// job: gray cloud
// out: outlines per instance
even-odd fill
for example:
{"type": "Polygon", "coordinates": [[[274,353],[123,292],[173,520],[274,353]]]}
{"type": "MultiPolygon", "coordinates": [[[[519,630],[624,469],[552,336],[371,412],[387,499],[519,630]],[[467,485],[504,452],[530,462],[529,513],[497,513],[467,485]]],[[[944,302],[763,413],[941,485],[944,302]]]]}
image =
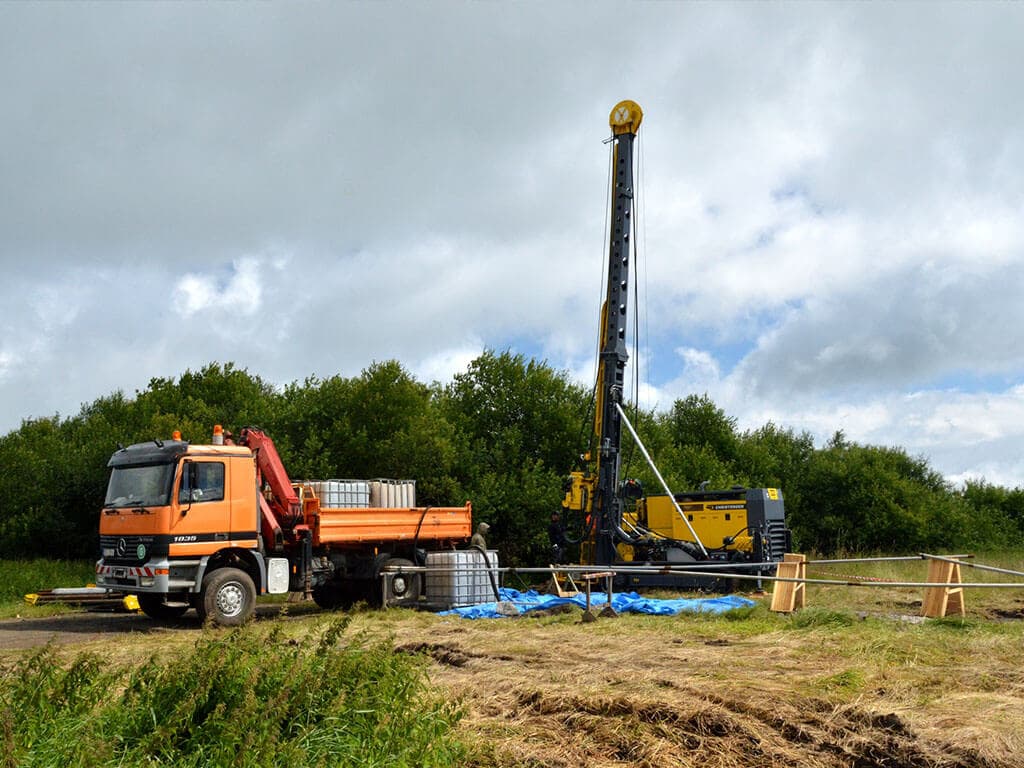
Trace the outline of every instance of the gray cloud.
{"type": "Polygon", "coordinates": [[[802,309],[792,312],[779,327],[764,334],[757,348],[741,363],[735,377],[749,383],[750,389],[761,397],[783,397],[792,392],[818,393],[888,389],[911,390],[933,385],[937,379],[967,372],[979,378],[992,375],[1021,376],[1023,360],[1015,331],[1024,323],[1024,313],[1017,302],[1001,300],[1024,291],[1024,263],[985,274],[960,273],[927,265],[868,282],[855,290],[810,300],[802,309]]]}
{"type": "Polygon", "coordinates": [[[649,353],[679,369],[652,386],[660,401],[698,388],[712,390],[745,424],[769,417],[827,434],[835,422],[874,442],[916,439],[903,425],[953,403],[967,413],[990,397],[1006,414],[980,444],[949,435],[933,449],[952,478],[976,469],[1024,483],[1024,470],[999,456],[1024,432],[1024,417],[1013,408],[1024,362],[1014,343],[1024,249],[1022,109],[1009,74],[1022,70],[1024,20],[1013,6],[731,5],[578,3],[564,5],[348,3],[335,5],[9,4],[0,6],[0,387],[0,429],[14,428],[21,418],[76,411],[82,402],[215,360],[231,360],[281,384],[311,374],[353,374],[373,360],[397,357],[419,375],[444,379],[484,346],[520,348],[575,371],[589,371],[596,330],[605,197],[607,113],[617,100],[632,97],[644,107],[641,257],[645,328],[670,345],[649,353]],[[747,345],[751,350],[734,366],[714,350],[747,345]]]}

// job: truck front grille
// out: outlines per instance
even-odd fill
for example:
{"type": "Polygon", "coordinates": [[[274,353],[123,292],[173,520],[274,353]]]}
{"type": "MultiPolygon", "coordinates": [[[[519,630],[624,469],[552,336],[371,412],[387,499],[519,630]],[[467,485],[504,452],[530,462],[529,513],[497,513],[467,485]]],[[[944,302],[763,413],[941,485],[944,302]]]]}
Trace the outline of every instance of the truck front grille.
{"type": "Polygon", "coordinates": [[[101,535],[100,542],[104,562],[128,565],[138,565],[144,563],[154,555],[154,536],[131,535],[119,536],[101,535]]]}

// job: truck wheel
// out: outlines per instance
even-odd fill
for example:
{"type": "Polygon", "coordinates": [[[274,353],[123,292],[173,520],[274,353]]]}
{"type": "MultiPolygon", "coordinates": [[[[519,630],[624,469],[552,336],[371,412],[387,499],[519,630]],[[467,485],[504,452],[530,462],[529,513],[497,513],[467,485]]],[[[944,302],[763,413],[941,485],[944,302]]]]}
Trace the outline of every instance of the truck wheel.
{"type": "Polygon", "coordinates": [[[239,626],[249,620],[254,614],[256,593],[252,580],[244,571],[234,568],[220,568],[205,576],[199,601],[197,605],[197,612],[204,622],[208,619],[221,626],[239,626]]]}
{"type": "MultiPolygon", "coordinates": [[[[421,573],[402,573],[388,576],[386,588],[386,599],[388,605],[408,605],[417,603],[421,593],[421,573]]],[[[390,566],[411,568],[415,565],[409,560],[402,558],[390,558],[385,563],[385,568],[390,566]]]]}
{"type": "Polygon", "coordinates": [[[345,593],[340,584],[328,583],[312,588],[312,597],[317,606],[325,610],[333,610],[346,606],[345,593]]]}
{"type": "Polygon", "coordinates": [[[165,601],[165,595],[141,593],[136,595],[141,610],[149,617],[158,621],[171,621],[179,618],[189,609],[189,605],[168,605],[165,601]]]}

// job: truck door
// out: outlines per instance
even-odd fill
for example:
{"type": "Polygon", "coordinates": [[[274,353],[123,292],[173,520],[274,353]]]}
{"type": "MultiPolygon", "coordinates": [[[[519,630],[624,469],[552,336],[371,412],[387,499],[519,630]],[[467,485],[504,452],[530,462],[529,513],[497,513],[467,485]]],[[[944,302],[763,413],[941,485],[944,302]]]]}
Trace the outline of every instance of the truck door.
{"type": "Polygon", "coordinates": [[[235,456],[228,458],[228,481],[226,493],[230,502],[231,516],[230,532],[233,545],[253,550],[259,546],[258,536],[260,515],[257,494],[255,463],[251,456],[235,456]]]}
{"type": "Polygon", "coordinates": [[[225,461],[220,458],[209,458],[197,457],[184,460],[181,465],[178,483],[177,512],[171,522],[170,556],[198,556],[211,554],[226,545],[231,540],[231,521],[230,480],[225,461]]]}

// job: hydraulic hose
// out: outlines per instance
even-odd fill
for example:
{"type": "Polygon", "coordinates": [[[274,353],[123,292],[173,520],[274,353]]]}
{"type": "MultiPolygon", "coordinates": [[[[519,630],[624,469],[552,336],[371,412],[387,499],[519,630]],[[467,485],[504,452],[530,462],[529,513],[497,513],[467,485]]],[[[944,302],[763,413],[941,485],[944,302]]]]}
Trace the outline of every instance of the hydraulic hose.
{"type": "MultiPolygon", "coordinates": [[[[566,543],[570,545],[579,544],[588,538],[592,532],[596,523],[596,517],[592,513],[585,525],[581,525],[578,529],[579,533],[578,537],[571,536],[567,530],[562,531],[566,543]]],[[[580,517],[583,517],[582,512],[580,517]]]]}
{"type": "Polygon", "coordinates": [[[418,537],[420,533],[422,525],[426,515],[432,507],[427,505],[424,509],[419,519],[412,544],[412,550],[414,562],[417,558],[416,553],[418,542],[418,537]]]}
{"type": "Polygon", "coordinates": [[[469,547],[481,553],[488,570],[488,573],[496,602],[501,602],[501,598],[498,586],[486,550],[478,545],[474,544],[469,547]]]}

